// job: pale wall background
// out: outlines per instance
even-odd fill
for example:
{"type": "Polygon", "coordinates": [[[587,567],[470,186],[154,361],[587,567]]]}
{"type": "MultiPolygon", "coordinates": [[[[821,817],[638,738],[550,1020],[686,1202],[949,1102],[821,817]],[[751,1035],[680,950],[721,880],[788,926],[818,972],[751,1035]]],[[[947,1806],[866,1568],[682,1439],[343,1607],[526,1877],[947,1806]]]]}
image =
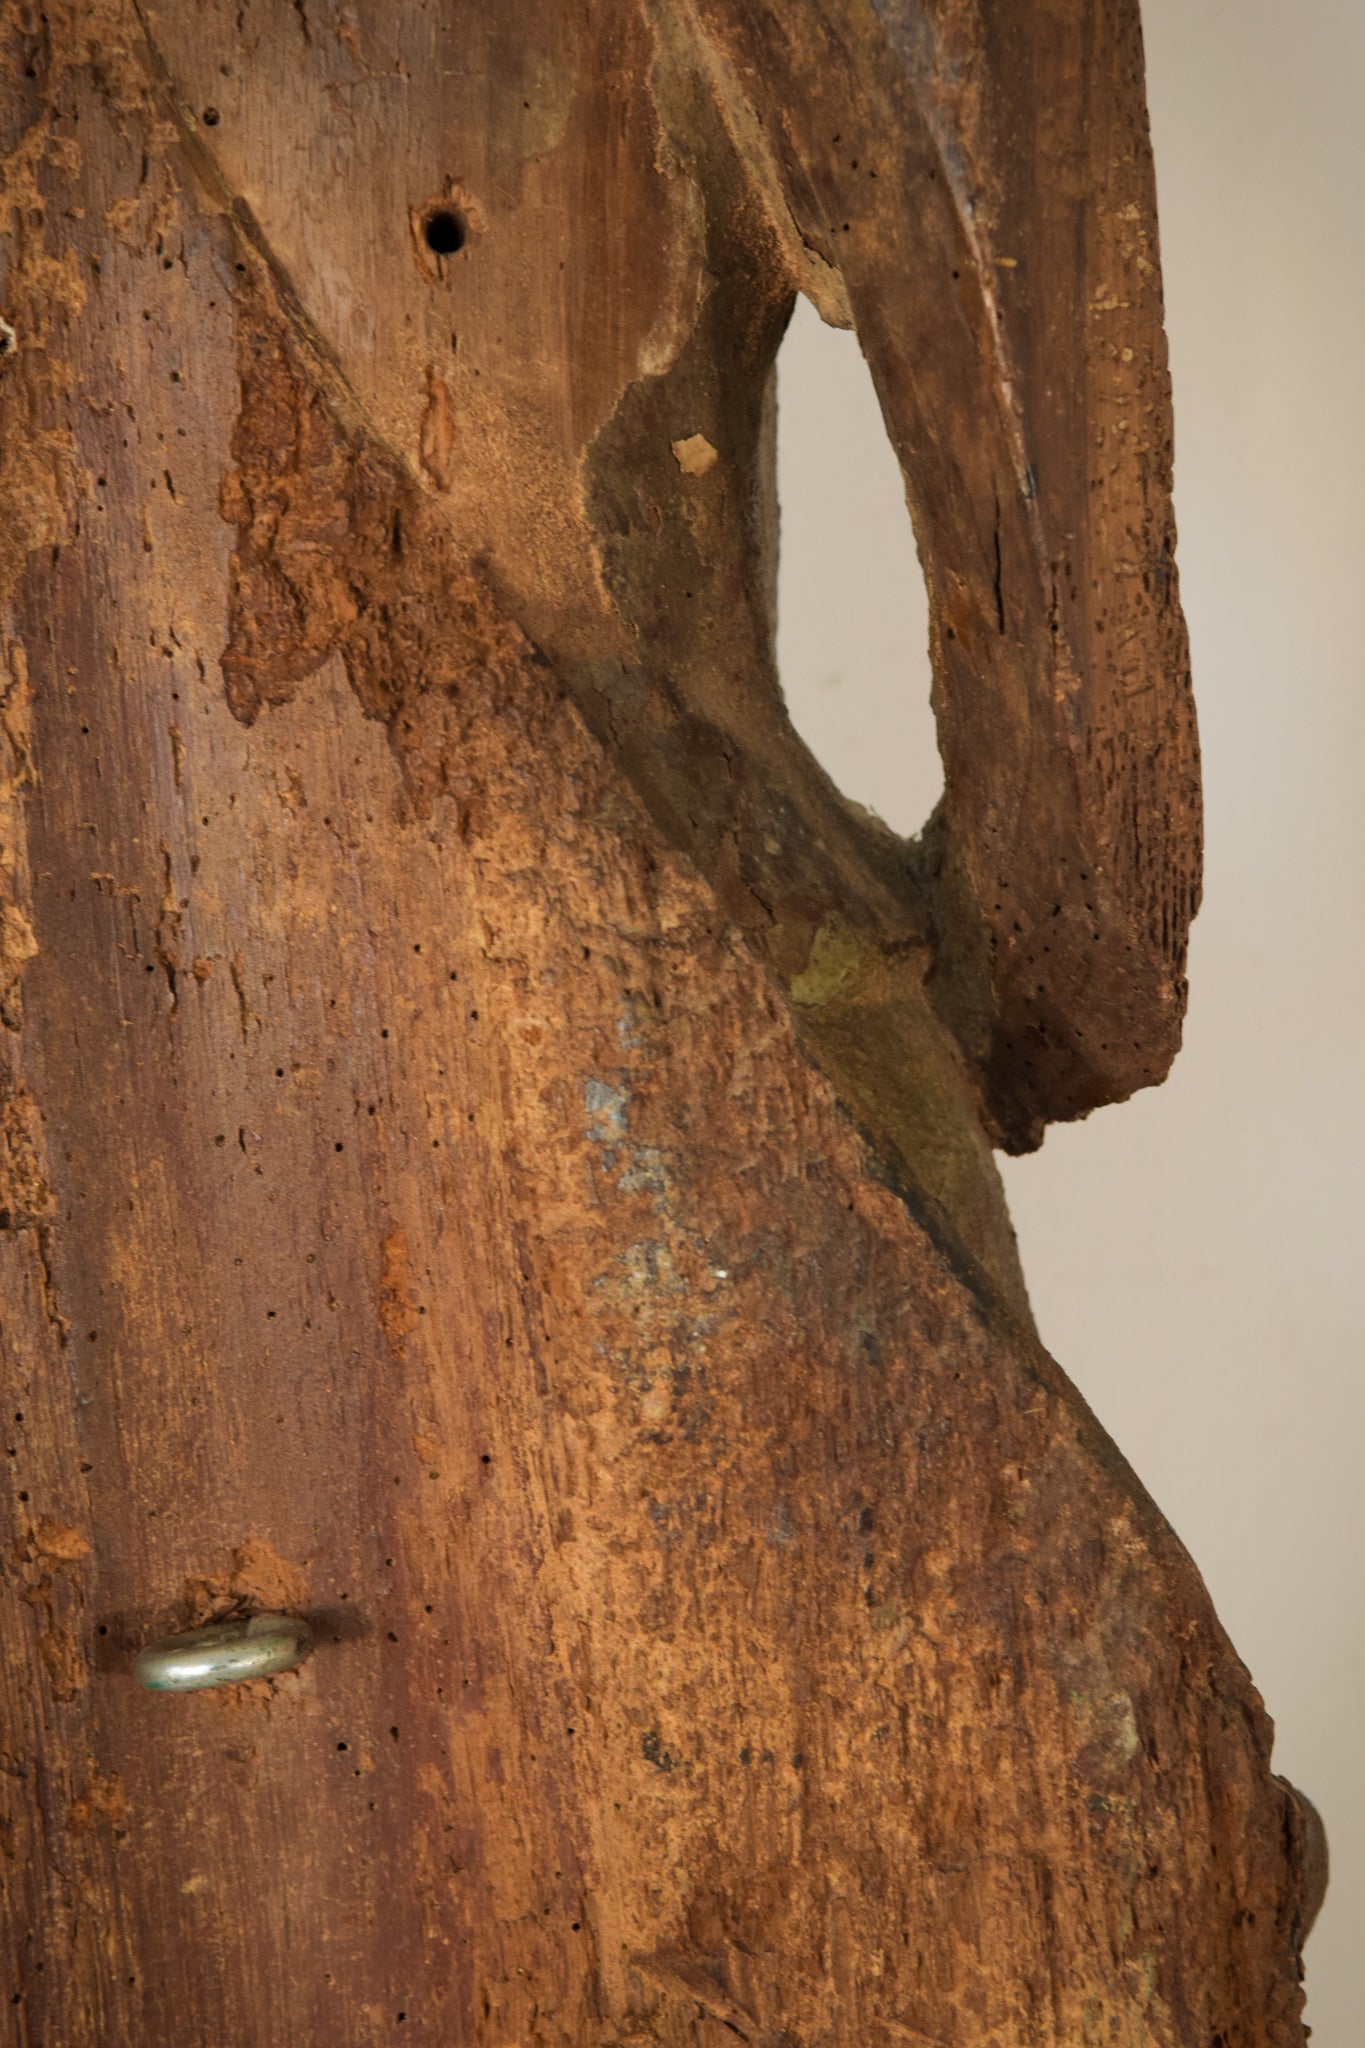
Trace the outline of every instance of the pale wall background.
{"type": "MultiPolygon", "coordinates": [[[[1326,1816],[1335,1861],[1329,1902],[1307,1951],[1314,2048],[1357,2048],[1365,2037],[1365,1388],[1357,1270],[1365,1209],[1365,662],[1365,4],[1357,0],[1150,0],[1145,9],[1177,427],[1176,505],[1205,757],[1208,827],[1206,899],[1194,933],[1186,1046],[1165,1086],[1050,1135],[1040,1155],[1003,1166],[1042,1335],[1122,1446],[1192,1551],[1277,1723],[1276,1766],[1312,1795],[1326,1816]]],[[[797,722],[840,784],[903,831],[918,829],[942,785],[927,704],[924,595],[896,472],[857,345],[801,308],[781,358],[782,671],[797,722]]]]}

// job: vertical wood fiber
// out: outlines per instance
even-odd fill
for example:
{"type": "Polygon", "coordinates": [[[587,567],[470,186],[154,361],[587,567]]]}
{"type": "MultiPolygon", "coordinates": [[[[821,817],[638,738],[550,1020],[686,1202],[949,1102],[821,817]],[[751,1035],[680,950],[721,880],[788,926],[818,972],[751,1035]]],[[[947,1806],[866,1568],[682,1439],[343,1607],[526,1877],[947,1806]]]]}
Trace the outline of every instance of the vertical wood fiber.
{"type": "Polygon", "coordinates": [[[389,2043],[954,2048],[1292,2048],[1311,1841],[1301,1806],[1269,1772],[1269,1724],[1179,1543],[1033,1334],[989,1148],[1159,1076],[1174,1049],[1197,868],[1197,794],[1166,491],[1169,432],[1135,10],[1056,0],[1011,12],[880,7],[339,5],[54,3],[2,10],[6,352],[0,355],[0,1377],[7,1498],[0,1583],[0,1841],[5,2039],[33,2048],[389,2043]],[[917,850],[846,807],[786,726],[772,663],[771,359],[797,287],[860,328],[904,466],[930,582],[950,802],[917,850]],[[321,1646],[297,1675],[185,1699],[146,1696],[128,1676],[135,1647],[164,1629],[272,1605],[309,1614],[321,1646]],[[458,254],[426,246],[433,206],[461,216],[458,254]],[[1089,1059],[1066,1033],[1124,1030],[1089,1059]],[[959,300],[928,269],[956,247],[959,300]]]}

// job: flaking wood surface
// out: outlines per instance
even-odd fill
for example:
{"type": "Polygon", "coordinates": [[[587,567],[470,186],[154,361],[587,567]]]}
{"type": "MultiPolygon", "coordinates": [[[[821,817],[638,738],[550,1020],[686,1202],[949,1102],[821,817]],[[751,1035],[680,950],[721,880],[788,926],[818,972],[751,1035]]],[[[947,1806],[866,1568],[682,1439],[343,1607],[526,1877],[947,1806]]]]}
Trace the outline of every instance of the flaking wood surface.
{"type": "Polygon", "coordinates": [[[1269,1768],[1269,1725],[1179,1543],[1034,1337],[990,1152],[1160,1076],[1176,1045],[1198,861],[1194,741],[1170,551],[1169,427],[1137,17],[1130,4],[679,6],[149,4],[4,8],[3,527],[0,1349],[7,1500],[0,1613],[0,1831],[6,2040],[52,2048],[378,2043],[964,2048],[1288,2048],[1302,2039],[1297,1951],[1313,1901],[1309,1823],[1269,1768]],[[773,669],[772,359],[796,288],[859,330],[904,467],[931,594],[946,805],[911,848],[845,806],[787,728],[773,669]],[[321,1648],[300,1674],[269,1684],[170,1700],[134,1688],[132,1652],[165,1628],[267,1605],[309,1613],[321,1648]],[[423,235],[433,205],[463,218],[465,248],[435,257],[423,235]]]}

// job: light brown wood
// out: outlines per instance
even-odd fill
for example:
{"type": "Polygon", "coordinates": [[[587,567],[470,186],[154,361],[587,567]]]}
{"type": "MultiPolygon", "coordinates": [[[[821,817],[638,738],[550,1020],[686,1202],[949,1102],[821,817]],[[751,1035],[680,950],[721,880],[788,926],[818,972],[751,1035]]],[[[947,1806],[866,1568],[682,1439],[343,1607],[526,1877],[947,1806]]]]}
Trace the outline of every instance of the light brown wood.
{"type": "Polygon", "coordinates": [[[56,4],[5,8],[0,554],[4,599],[0,1358],[9,1503],[0,1624],[0,1764],[8,2039],[27,2044],[722,2044],[921,2048],[1285,2048],[1302,2041],[1297,1953],[1320,1887],[1320,1831],[1269,1767],[1270,1726],[1184,1551],[1034,1334],[991,1152],[1160,1077],[1176,1048],[1198,871],[1198,773],[1168,507],[1170,429],[1137,12],[1130,3],[685,5],[56,4]],[[902,463],[929,586],[946,804],[909,846],[843,802],[789,728],[774,668],[773,358],[796,290],[858,329],[902,463]],[[167,1629],[259,1607],[307,1613],[321,1646],[298,1675],[218,1693],[156,1699],[130,1680],[136,1647],[167,1629]]]}

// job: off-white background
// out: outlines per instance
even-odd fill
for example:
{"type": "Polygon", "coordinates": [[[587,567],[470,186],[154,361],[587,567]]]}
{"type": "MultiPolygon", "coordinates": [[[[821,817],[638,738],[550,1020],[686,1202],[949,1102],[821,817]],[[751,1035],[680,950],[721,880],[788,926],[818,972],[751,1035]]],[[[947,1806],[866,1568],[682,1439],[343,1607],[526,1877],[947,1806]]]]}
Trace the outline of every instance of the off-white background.
{"type": "MultiPolygon", "coordinates": [[[[1205,757],[1208,833],[1205,905],[1195,926],[1186,1045],[1166,1085],[1049,1135],[1041,1154],[1003,1167],[1042,1336],[1096,1408],[1190,1547],[1277,1723],[1276,1766],[1318,1801],[1334,1851],[1330,1899],[1307,1951],[1313,2048],[1357,2048],[1365,2032],[1365,1627],[1365,1397],[1358,1270],[1365,1163],[1365,663],[1365,7],[1360,0],[1147,0],[1145,15],[1177,428],[1176,506],[1205,757]]],[[[928,709],[924,595],[900,488],[856,341],[826,329],[803,305],[780,360],[783,676],[798,724],[842,786],[903,831],[918,829],[942,785],[928,709]]]]}

